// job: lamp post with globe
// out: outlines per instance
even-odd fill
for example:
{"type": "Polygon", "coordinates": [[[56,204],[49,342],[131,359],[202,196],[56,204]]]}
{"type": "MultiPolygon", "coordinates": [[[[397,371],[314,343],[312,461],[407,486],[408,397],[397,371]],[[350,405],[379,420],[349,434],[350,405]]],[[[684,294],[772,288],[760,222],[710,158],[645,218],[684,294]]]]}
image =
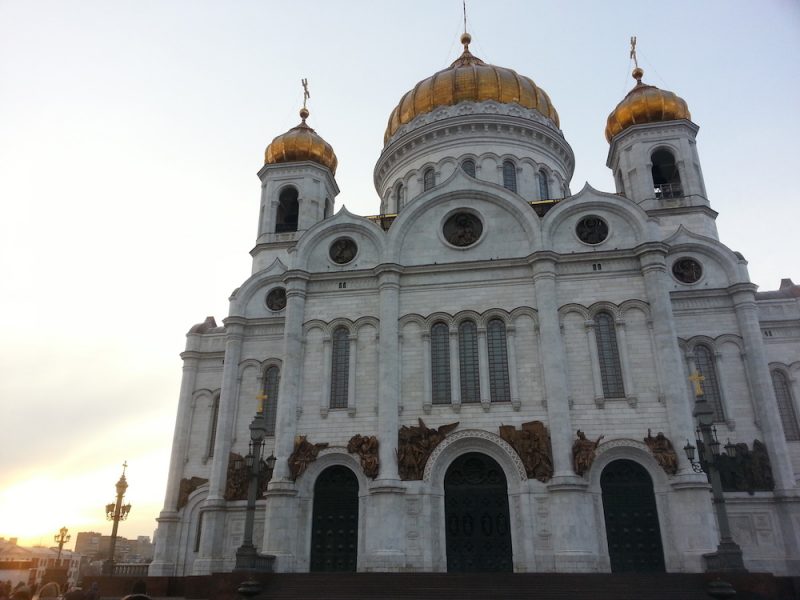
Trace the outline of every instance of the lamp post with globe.
{"type": "Polygon", "coordinates": [[[113,575],[114,571],[114,557],[119,521],[127,519],[131,508],[131,504],[122,504],[124,495],[128,487],[128,485],[125,475],[125,471],[127,467],[127,462],[124,462],[122,475],[116,485],[117,496],[115,501],[106,505],[106,513],[107,519],[113,521],[112,531],[108,559],[104,562],[102,571],[104,575],[113,575]]]}

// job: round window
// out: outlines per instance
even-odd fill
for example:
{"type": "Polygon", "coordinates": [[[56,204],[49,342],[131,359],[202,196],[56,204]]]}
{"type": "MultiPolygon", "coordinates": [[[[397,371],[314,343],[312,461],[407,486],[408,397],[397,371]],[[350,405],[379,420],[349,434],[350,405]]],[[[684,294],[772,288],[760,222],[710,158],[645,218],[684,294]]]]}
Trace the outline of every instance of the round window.
{"type": "Polygon", "coordinates": [[[331,260],[338,264],[346,264],[353,260],[356,255],[358,248],[356,243],[351,238],[341,237],[336,240],[331,244],[329,252],[331,260]]]}
{"type": "Polygon", "coordinates": [[[273,289],[266,295],[266,304],[269,309],[273,311],[279,311],[285,308],[286,304],[286,288],[278,287],[273,289]]]}
{"type": "Polygon", "coordinates": [[[593,245],[601,243],[608,237],[609,229],[607,224],[602,218],[595,216],[588,216],[581,219],[576,226],[576,233],[579,239],[584,243],[593,245]]]}
{"type": "Polygon", "coordinates": [[[680,282],[690,284],[697,282],[702,277],[702,267],[699,262],[691,258],[682,258],[675,261],[672,266],[672,272],[674,277],[680,282]]]}
{"type": "Polygon", "coordinates": [[[445,222],[443,228],[443,234],[446,240],[451,244],[458,247],[466,247],[475,243],[480,237],[483,231],[483,226],[481,221],[475,214],[468,212],[457,212],[448,218],[445,222]]]}

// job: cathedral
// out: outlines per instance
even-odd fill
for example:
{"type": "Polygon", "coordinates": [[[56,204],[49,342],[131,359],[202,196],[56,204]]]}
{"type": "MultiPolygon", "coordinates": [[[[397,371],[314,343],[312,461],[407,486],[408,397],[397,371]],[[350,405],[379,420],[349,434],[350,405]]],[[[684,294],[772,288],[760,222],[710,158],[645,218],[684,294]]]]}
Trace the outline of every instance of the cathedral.
{"type": "Polygon", "coordinates": [[[152,576],[202,575],[233,570],[244,546],[277,572],[342,571],[471,572],[703,572],[732,547],[748,570],[800,575],[800,494],[794,474],[800,470],[800,288],[786,278],[777,291],[757,292],[743,256],[721,243],[704,183],[694,124],[686,100],[648,84],[637,65],[634,86],[611,112],[604,127],[615,191],[570,190],[575,159],[548,94],[526,76],[474,56],[465,32],[462,53],[450,66],[414,84],[391,111],[373,176],[381,207],[374,217],[335,211],[337,158],[332,146],[312,128],[305,101],[298,124],[266,147],[251,275],[234,290],[222,326],[210,317],[188,330],[164,509],[159,516],[152,576]]]}

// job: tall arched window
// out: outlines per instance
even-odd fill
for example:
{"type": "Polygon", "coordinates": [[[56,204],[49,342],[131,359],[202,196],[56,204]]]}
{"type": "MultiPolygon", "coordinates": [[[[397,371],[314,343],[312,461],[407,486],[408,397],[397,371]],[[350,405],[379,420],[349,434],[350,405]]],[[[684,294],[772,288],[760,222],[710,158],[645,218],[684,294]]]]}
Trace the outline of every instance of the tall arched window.
{"type": "Polygon", "coordinates": [[[702,386],[704,396],[712,408],[713,412],[713,420],[717,422],[724,421],[725,418],[722,406],[722,402],[717,374],[713,353],[706,345],[697,345],[694,349],[693,355],[696,368],[699,373],[703,377],[702,386]]]}
{"type": "Polygon", "coordinates": [[[459,335],[459,358],[461,403],[480,402],[480,375],[476,324],[472,321],[466,320],[461,322],[458,329],[459,335]]]}
{"type": "Polygon", "coordinates": [[[267,435],[274,435],[275,433],[280,372],[278,367],[273,365],[268,368],[265,373],[263,390],[264,402],[263,408],[265,424],[267,435]]]}
{"type": "Polygon", "coordinates": [[[396,213],[399,213],[403,203],[404,197],[404,187],[401,181],[396,186],[395,190],[396,208],[396,213]]]}
{"type": "Polygon", "coordinates": [[[511,398],[508,362],[506,332],[505,323],[499,319],[493,319],[488,322],[487,331],[489,370],[491,402],[510,402],[511,398]]]}
{"type": "Polygon", "coordinates": [[[214,454],[215,445],[218,419],[219,415],[219,408],[220,396],[217,392],[213,397],[211,405],[209,429],[209,433],[207,453],[207,458],[212,458],[214,454]]]}
{"type": "Polygon", "coordinates": [[[796,441],[800,440],[800,429],[788,380],[785,374],[780,371],[775,370],[771,372],[772,381],[777,401],[779,413],[784,432],[786,441],[796,441]]]}
{"type": "Polygon", "coordinates": [[[682,197],[683,195],[679,171],[672,153],[667,150],[661,149],[653,153],[651,157],[652,169],[651,169],[654,187],[655,197],[660,199],[665,198],[673,198],[682,197]]]}
{"type": "Polygon", "coordinates": [[[516,168],[513,162],[509,160],[504,161],[502,166],[503,178],[503,186],[507,189],[513,192],[517,193],[517,187],[516,168]]]}
{"type": "Polygon", "coordinates": [[[335,330],[332,337],[332,355],[330,409],[340,408],[347,408],[349,377],[349,355],[350,333],[348,329],[342,326],[335,330]]]}
{"type": "Polygon", "coordinates": [[[540,200],[550,199],[550,195],[548,179],[547,173],[544,169],[540,169],[537,174],[539,189],[540,200]]]}
{"type": "Polygon", "coordinates": [[[465,159],[461,164],[462,169],[465,173],[471,177],[475,178],[476,174],[476,169],[475,162],[471,159],[465,159]]]}
{"type": "Polygon", "coordinates": [[[449,326],[441,321],[432,325],[430,338],[431,354],[432,404],[449,404],[451,400],[449,335],[449,326]]]}
{"type": "Polygon", "coordinates": [[[427,168],[423,174],[423,187],[424,191],[430,190],[434,187],[435,183],[435,173],[433,168],[427,168]]]}
{"type": "Polygon", "coordinates": [[[621,367],[614,321],[613,317],[607,312],[598,312],[594,318],[598,357],[604,398],[623,398],[625,395],[621,367]]]}
{"type": "Polygon", "coordinates": [[[288,187],[280,193],[278,206],[276,216],[275,232],[277,233],[297,231],[298,227],[299,206],[298,197],[298,191],[292,187],[288,187]]]}

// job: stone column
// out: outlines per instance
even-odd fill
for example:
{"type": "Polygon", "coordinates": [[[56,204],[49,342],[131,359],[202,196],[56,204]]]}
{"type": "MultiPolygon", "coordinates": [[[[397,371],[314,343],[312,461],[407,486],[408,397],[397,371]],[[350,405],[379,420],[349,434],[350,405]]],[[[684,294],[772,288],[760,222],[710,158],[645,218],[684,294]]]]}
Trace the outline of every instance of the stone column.
{"type": "Polygon", "coordinates": [[[795,480],[789,453],[777,408],[777,403],[764,349],[761,330],[758,318],[758,310],[755,300],[755,285],[751,283],[739,283],[729,288],[733,301],[740,332],[743,338],[745,367],[755,395],[753,399],[765,443],[768,449],[776,491],[795,489],[795,480]]]}
{"type": "Polygon", "coordinates": [[[597,407],[602,408],[605,404],[605,397],[603,388],[599,362],[599,358],[596,339],[595,321],[590,319],[584,322],[587,339],[587,344],[590,356],[592,377],[594,393],[594,400],[597,407]]]}
{"type": "Polygon", "coordinates": [[[203,526],[198,556],[193,565],[192,575],[202,575],[225,570],[223,552],[226,502],[224,496],[227,480],[227,472],[234,425],[234,415],[237,401],[238,381],[244,331],[245,319],[231,316],[224,320],[226,336],[224,364],[217,425],[217,434],[210,474],[208,495],[201,508],[203,526]]]}
{"type": "Polygon", "coordinates": [[[352,416],[356,414],[356,395],[357,369],[357,346],[358,334],[357,331],[351,333],[348,337],[349,350],[348,363],[348,382],[347,405],[347,413],[352,416]]]}
{"type": "Polygon", "coordinates": [[[506,328],[506,341],[508,362],[509,378],[509,382],[511,401],[514,410],[520,410],[521,406],[521,400],[519,394],[517,364],[516,358],[515,327],[509,324],[506,328]]]}
{"type": "Polygon", "coordinates": [[[483,406],[484,410],[488,410],[491,402],[491,392],[489,378],[489,368],[487,338],[487,332],[485,327],[477,327],[479,369],[479,383],[480,387],[479,400],[483,406]]]}
{"type": "Polygon", "coordinates": [[[629,358],[627,340],[625,329],[625,321],[620,319],[615,324],[615,329],[617,337],[618,348],[625,391],[625,398],[630,406],[636,406],[637,402],[637,397],[634,389],[632,373],[632,368],[629,358]]]}
{"type": "MultiPolygon", "coordinates": [[[[378,477],[369,487],[369,494],[366,500],[365,555],[359,559],[360,569],[367,571],[399,571],[405,564],[405,521],[404,498],[405,488],[399,477],[396,456],[398,444],[400,392],[399,361],[399,306],[400,270],[393,266],[381,266],[378,270],[380,301],[378,418],[378,427],[380,470],[378,477]]],[[[361,432],[366,436],[370,432],[361,432]]]]}
{"type": "Polygon", "coordinates": [[[323,379],[322,390],[320,400],[320,413],[323,418],[329,414],[331,389],[332,363],[332,341],[330,336],[326,335],[323,340],[323,379]]]}
{"type": "Polygon", "coordinates": [[[455,411],[460,411],[461,405],[460,370],[458,334],[457,328],[449,330],[450,371],[451,385],[451,402],[452,406],[455,411]]]}
{"type": "Polygon", "coordinates": [[[432,384],[431,361],[431,353],[430,330],[422,331],[423,353],[423,410],[426,414],[431,412],[432,408],[432,384]]]}
{"type": "MultiPolygon", "coordinates": [[[[179,549],[178,534],[179,515],[177,505],[180,486],[190,434],[189,420],[199,360],[199,353],[188,350],[180,355],[184,362],[177,415],[168,475],[164,506],[157,520],[159,524],[154,558],[148,569],[148,576],[175,576],[175,563],[179,549]],[[171,545],[167,545],[169,539],[171,545]]],[[[188,518],[185,523],[188,527],[188,518]]]]}

